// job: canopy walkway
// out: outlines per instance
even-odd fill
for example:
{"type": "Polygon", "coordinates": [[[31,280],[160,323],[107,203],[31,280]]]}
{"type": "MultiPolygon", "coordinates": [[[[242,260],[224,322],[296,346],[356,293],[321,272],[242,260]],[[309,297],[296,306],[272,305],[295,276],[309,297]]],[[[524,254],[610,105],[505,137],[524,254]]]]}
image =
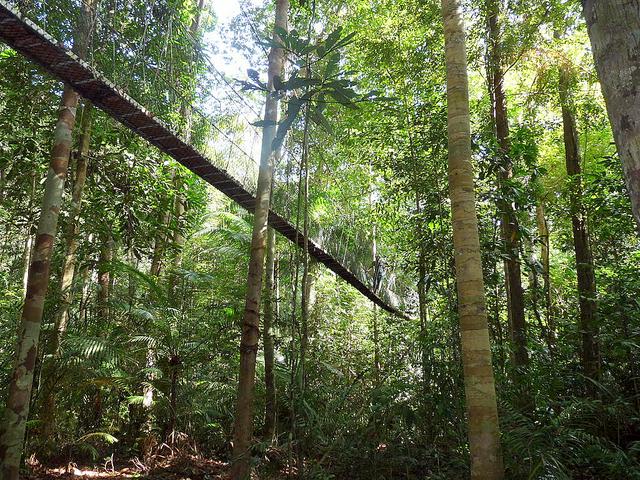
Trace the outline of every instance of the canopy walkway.
{"type": "MultiPolygon", "coordinates": [[[[59,2],[44,2],[28,9],[5,0],[0,0],[0,39],[16,51],[39,65],[56,78],[66,83],[113,118],[152,144],[250,212],[254,209],[257,164],[253,157],[219,125],[229,119],[221,115],[218,122],[196,106],[195,95],[184,94],[178,90],[179,81],[165,78],[181,68],[194,68],[198,63],[189,61],[165,63],[145,53],[153,49],[166,57],[172,56],[171,47],[159,45],[162,40],[148,31],[160,32],[164,29],[179,28],[170,18],[164,25],[145,26],[145,37],[134,42],[117,28],[118,0],[109,8],[101,8],[93,22],[89,52],[85,59],[78,58],[72,51],[73,35],[81,7],[75,2],[66,6],[59,2]],[[185,118],[191,123],[188,135],[183,134],[185,118]],[[143,90],[152,84],[150,92],[143,90]]],[[[345,231],[344,227],[334,232],[327,225],[311,228],[308,243],[309,254],[331,270],[384,310],[404,317],[402,300],[409,290],[402,288],[389,266],[382,279],[374,279],[374,259],[367,255],[367,232],[345,231]]],[[[275,181],[269,225],[292,242],[302,247],[306,241],[303,233],[287,216],[295,202],[289,189],[275,181]]],[[[222,74],[209,64],[208,74],[214,74],[225,84],[227,101],[244,101],[222,74]]],[[[182,52],[191,51],[198,55],[207,55],[192,44],[181,48],[182,52]]],[[[210,109],[211,101],[203,103],[210,109]]],[[[247,120],[245,130],[251,128],[247,120]]]]}

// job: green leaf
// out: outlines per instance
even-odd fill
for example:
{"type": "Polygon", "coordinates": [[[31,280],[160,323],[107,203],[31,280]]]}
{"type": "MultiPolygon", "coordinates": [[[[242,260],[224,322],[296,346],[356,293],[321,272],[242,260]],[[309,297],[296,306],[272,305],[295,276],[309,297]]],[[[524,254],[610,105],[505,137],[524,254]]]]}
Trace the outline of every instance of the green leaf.
{"type": "Polygon", "coordinates": [[[109,444],[117,443],[118,439],[114,436],[108,433],[104,432],[93,432],[80,437],[77,441],[78,443],[83,442],[100,440],[105,442],[109,444]]]}
{"type": "Polygon", "coordinates": [[[329,122],[323,114],[322,111],[317,108],[310,111],[310,117],[312,121],[323,128],[328,134],[333,134],[333,129],[329,122]]]}
{"type": "Polygon", "coordinates": [[[277,125],[277,122],[276,122],[272,120],[259,120],[255,122],[250,123],[252,124],[250,125],[257,127],[262,128],[266,126],[272,126],[277,125]]]}

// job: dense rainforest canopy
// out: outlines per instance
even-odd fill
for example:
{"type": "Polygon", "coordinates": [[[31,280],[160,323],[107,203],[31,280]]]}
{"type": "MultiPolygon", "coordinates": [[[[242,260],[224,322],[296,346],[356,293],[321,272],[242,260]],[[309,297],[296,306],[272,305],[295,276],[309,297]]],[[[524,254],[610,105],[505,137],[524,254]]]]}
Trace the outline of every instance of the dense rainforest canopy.
{"type": "Polygon", "coordinates": [[[66,477],[384,479],[640,479],[640,0],[350,0],[215,1],[211,0],[0,0],[0,69],[0,440],[1,480],[66,477]],[[50,34],[52,45],[74,52],[68,65],[83,61],[118,87],[112,97],[134,99],[166,134],[154,137],[124,114],[119,117],[104,98],[68,79],[60,61],[26,59],[50,40],[16,41],[10,30],[24,18],[50,34]],[[233,180],[215,181],[166,140],[190,146],[233,180]]]}

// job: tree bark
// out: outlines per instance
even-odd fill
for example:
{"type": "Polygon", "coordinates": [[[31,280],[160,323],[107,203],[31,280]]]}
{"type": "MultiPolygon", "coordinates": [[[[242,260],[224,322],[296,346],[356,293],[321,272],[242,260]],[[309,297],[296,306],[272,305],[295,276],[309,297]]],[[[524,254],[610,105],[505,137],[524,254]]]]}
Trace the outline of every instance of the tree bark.
{"type": "MultiPolygon", "coordinates": [[[[268,217],[270,203],[274,155],[273,142],[276,135],[276,123],[278,119],[278,100],[275,96],[267,95],[265,109],[261,156],[256,197],[245,306],[242,328],[240,351],[240,364],[234,434],[231,475],[234,480],[244,480],[249,478],[251,469],[249,448],[251,443],[255,373],[255,365],[258,346],[259,330],[259,317],[268,217]]],[[[269,56],[268,79],[268,91],[274,91],[274,78],[282,75],[284,63],[284,49],[272,46],[269,56]]],[[[286,31],[289,0],[276,0],[275,26],[286,31]]],[[[279,36],[274,32],[274,41],[279,41],[279,36]]]]}
{"type": "MultiPolygon", "coordinates": [[[[26,298],[29,271],[29,267],[31,260],[32,250],[34,239],[32,231],[33,225],[32,220],[30,217],[26,226],[27,234],[24,245],[22,260],[23,269],[22,274],[22,295],[23,299],[26,298]]],[[[34,170],[31,174],[31,185],[29,202],[28,206],[30,212],[33,210],[36,185],[36,173],[34,170]]]]}
{"type": "Polygon", "coordinates": [[[43,361],[42,374],[44,384],[41,415],[42,424],[41,433],[44,439],[48,440],[53,433],[55,423],[55,361],[60,355],[60,346],[67,329],[69,314],[69,310],[73,300],[73,284],[76,270],[80,212],[82,199],[87,173],[89,148],[90,147],[92,104],[87,100],[83,106],[80,143],[78,154],[75,164],[75,173],[69,217],[64,233],[66,252],[62,269],[60,306],[56,314],[54,322],[54,329],[48,347],[47,355],[43,361]]]}
{"type": "Polygon", "coordinates": [[[504,473],[500,441],[496,396],[492,365],[478,229],[475,204],[473,168],[471,161],[471,146],[468,81],[464,31],[458,0],[442,0],[442,13],[444,28],[447,84],[449,162],[449,185],[451,201],[453,233],[464,377],[468,422],[468,430],[471,458],[471,479],[486,480],[503,479],[504,473]]]}
{"type": "MultiPolygon", "coordinates": [[[[598,380],[600,376],[599,348],[597,338],[597,315],[596,288],[593,261],[586,218],[586,212],[582,202],[581,157],[573,104],[570,93],[571,85],[571,73],[568,65],[560,64],[559,94],[562,112],[566,167],[568,177],[570,205],[577,275],[580,316],[579,322],[582,340],[581,358],[584,374],[591,379],[598,380]]],[[[594,395],[592,382],[587,382],[588,391],[594,395]]]]}
{"type": "Polygon", "coordinates": [[[185,240],[183,229],[184,217],[186,210],[186,204],[185,199],[181,191],[183,187],[183,182],[176,171],[174,178],[174,187],[176,191],[174,202],[174,216],[173,251],[172,266],[169,279],[169,295],[173,300],[175,305],[179,306],[178,296],[176,294],[176,289],[179,277],[178,270],[181,266],[182,262],[182,252],[184,248],[185,240]]]}
{"type": "Polygon", "coordinates": [[[550,243],[548,225],[545,213],[544,203],[540,198],[536,206],[536,221],[539,239],[541,244],[540,250],[543,282],[543,289],[545,304],[545,322],[548,336],[547,341],[551,354],[555,344],[555,327],[553,322],[551,293],[550,270],[550,243]]]}
{"type": "MultiPolygon", "coordinates": [[[[182,218],[186,211],[186,201],[182,191],[184,183],[179,173],[176,170],[173,175],[174,179],[175,198],[174,199],[174,217],[175,227],[173,238],[174,255],[172,259],[172,270],[169,279],[169,294],[171,298],[177,299],[176,290],[178,279],[177,271],[180,267],[182,263],[182,253],[184,248],[185,240],[182,228],[182,218]]],[[[199,34],[202,15],[204,10],[205,0],[197,0],[196,9],[195,13],[190,25],[189,30],[191,35],[194,40],[194,48],[192,52],[192,64],[197,66],[198,62],[197,57],[199,49],[199,34]]],[[[184,137],[187,143],[191,142],[192,130],[192,109],[185,104],[181,108],[183,117],[185,121],[184,137]]],[[[196,75],[195,70],[191,75],[196,75]]],[[[177,306],[177,300],[174,300],[177,306]]]]}
{"type": "Polygon", "coordinates": [[[594,57],[618,152],[621,160],[630,197],[633,214],[640,230],[640,0],[582,0],[583,8],[594,57]]]}
{"type": "Polygon", "coordinates": [[[264,316],[264,347],[266,399],[265,406],[264,431],[263,437],[265,441],[271,442],[275,433],[276,411],[276,393],[274,371],[274,341],[272,331],[274,320],[275,267],[276,245],[276,239],[275,230],[269,226],[267,236],[267,241],[265,283],[264,316]]]}
{"type": "MultiPolygon", "coordinates": [[[[3,480],[19,480],[19,470],[29,411],[45,297],[48,290],[50,266],[72,143],[72,135],[75,124],[79,95],[69,87],[65,85],[54,134],[54,139],[41,213],[28,276],[26,297],[22,312],[13,372],[11,378],[0,439],[0,461],[2,466],[0,470],[3,480]]],[[[94,5],[90,2],[82,5],[73,47],[77,57],[84,58],[88,49],[94,5]]]]}
{"type": "Polygon", "coordinates": [[[101,322],[107,322],[110,315],[109,300],[110,296],[111,276],[109,268],[113,259],[114,247],[114,242],[109,232],[102,237],[102,242],[98,264],[98,286],[99,286],[97,298],[98,310],[98,315],[101,322]]]}
{"type": "MultiPolygon", "coordinates": [[[[519,372],[528,365],[528,360],[524,298],[521,276],[519,225],[512,203],[504,199],[499,199],[498,208],[501,214],[501,231],[504,250],[507,257],[504,261],[504,266],[507,295],[507,306],[510,323],[512,340],[514,348],[513,359],[516,372],[516,378],[522,379],[526,372],[519,372]]],[[[499,150],[498,167],[498,181],[500,185],[510,181],[513,176],[513,167],[510,155],[509,125],[504,87],[504,73],[502,67],[502,54],[499,21],[499,7],[498,0],[488,0],[489,52],[489,63],[491,96],[493,100],[493,113],[499,150]]]]}

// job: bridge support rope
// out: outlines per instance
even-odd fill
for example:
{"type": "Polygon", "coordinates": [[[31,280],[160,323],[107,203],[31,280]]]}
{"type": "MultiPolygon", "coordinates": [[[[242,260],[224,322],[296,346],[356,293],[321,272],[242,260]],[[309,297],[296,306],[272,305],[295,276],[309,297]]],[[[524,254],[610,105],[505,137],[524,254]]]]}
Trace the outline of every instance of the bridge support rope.
{"type": "MultiPolygon", "coordinates": [[[[25,18],[4,0],[0,0],[0,39],[23,56],[36,63],[56,78],[69,85],[85,98],[136,134],[149,142],[249,211],[253,213],[256,197],[225,171],[213,165],[203,154],[180,138],[180,135],[125,93],[30,20],[25,18]]],[[[385,301],[335,258],[310,239],[308,243],[309,254],[350,284],[370,300],[386,311],[404,318],[409,317],[385,301]]],[[[299,247],[303,247],[306,238],[289,221],[271,210],[269,214],[269,225],[299,247]]]]}

